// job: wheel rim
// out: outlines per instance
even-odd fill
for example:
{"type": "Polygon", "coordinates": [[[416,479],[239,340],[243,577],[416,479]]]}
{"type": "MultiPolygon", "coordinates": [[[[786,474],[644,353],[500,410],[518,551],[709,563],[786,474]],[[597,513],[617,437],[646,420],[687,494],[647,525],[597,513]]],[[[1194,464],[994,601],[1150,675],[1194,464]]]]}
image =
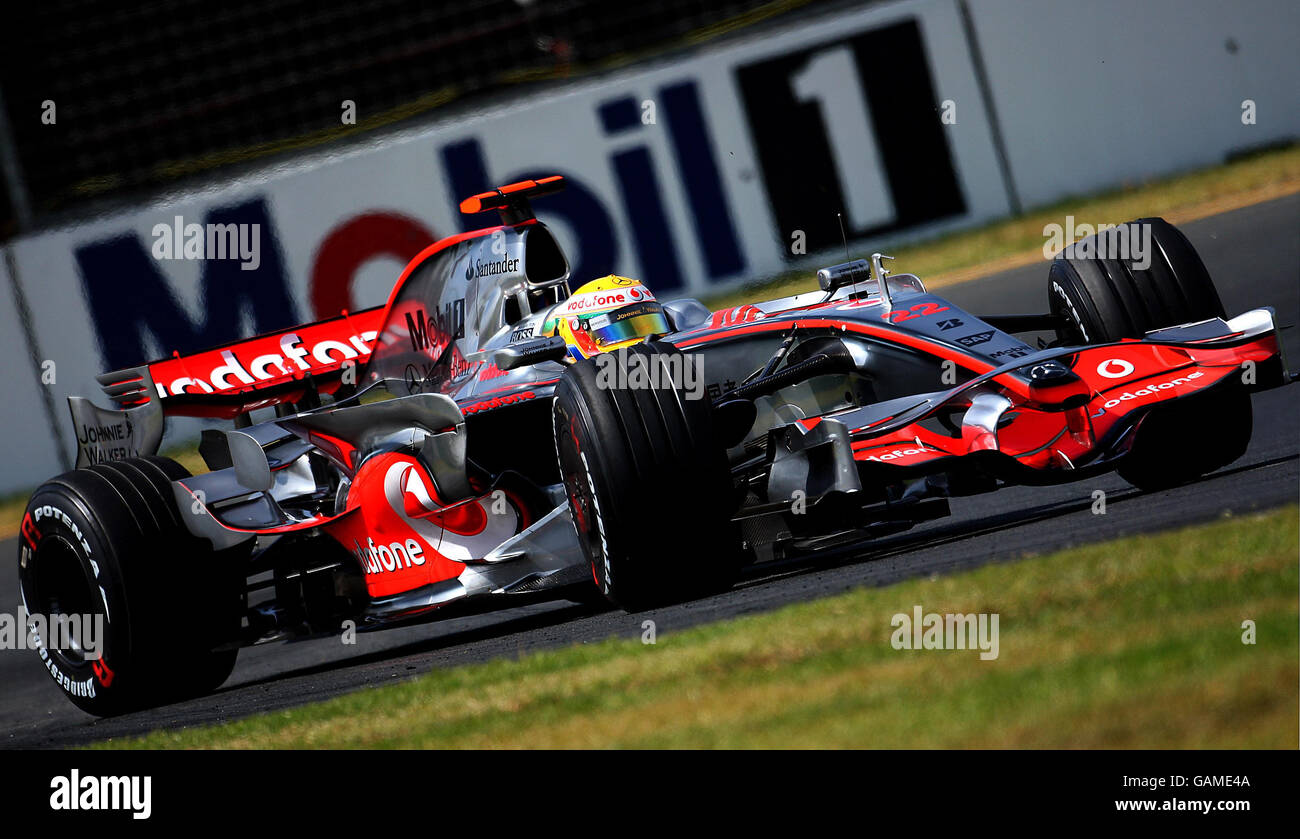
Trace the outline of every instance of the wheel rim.
{"type": "Polygon", "coordinates": [[[592,566],[593,579],[603,587],[603,583],[598,572],[596,557],[602,557],[601,537],[595,511],[595,504],[591,487],[592,479],[574,438],[576,432],[565,423],[564,433],[559,442],[559,458],[563,481],[570,504],[570,510],[581,545],[592,566]]]}
{"type": "MultiPolygon", "coordinates": [[[[48,625],[51,618],[57,615],[76,616],[93,615],[98,611],[94,587],[78,552],[67,539],[57,535],[43,539],[34,551],[32,559],[32,601],[28,605],[37,614],[43,615],[48,625]]],[[[79,621],[73,620],[70,625],[74,630],[67,635],[68,647],[55,648],[52,638],[42,638],[42,644],[50,655],[57,658],[70,667],[79,667],[89,662],[83,638],[79,635],[79,621]]],[[[101,652],[104,639],[100,638],[101,652]]]]}

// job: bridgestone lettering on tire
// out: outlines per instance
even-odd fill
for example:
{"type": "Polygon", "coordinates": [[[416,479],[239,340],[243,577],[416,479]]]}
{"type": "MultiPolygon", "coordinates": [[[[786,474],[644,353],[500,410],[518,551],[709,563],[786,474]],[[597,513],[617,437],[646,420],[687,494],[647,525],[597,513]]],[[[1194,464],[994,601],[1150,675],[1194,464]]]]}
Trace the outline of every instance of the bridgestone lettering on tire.
{"type": "Polygon", "coordinates": [[[37,489],[28,504],[19,541],[19,582],[25,609],[34,614],[85,612],[103,617],[104,635],[97,660],[85,650],[55,650],[42,643],[39,653],[47,670],[73,703],[90,713],[103,717],[213,690],[229,676],[235,662],[243,580],[239,556],[214,554],[207,542],[194,538],[185,528],[171,493],[171,482],[190,475],[174,461],[153,457],[103,463],[57,476],[37,489]]]}

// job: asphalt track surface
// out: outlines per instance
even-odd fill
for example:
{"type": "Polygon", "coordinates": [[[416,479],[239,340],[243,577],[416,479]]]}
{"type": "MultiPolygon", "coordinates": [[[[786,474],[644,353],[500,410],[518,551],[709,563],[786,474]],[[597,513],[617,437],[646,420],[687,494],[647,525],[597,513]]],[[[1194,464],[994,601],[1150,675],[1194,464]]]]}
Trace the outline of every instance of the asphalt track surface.
{"type": "MultiPolygon", "coordinates": [[[[952,500],[952,516],[873,543],[804,561],[759,566],[730,593],[636,615],[558,602],[360,635],[353,647],[331,638],[245,649],[227,685],[208,697],[107,720],[97,720],[72,706],[49,677],[34,652],[0,650],[0,748],[62,747],[168,729],[212,723],[316,701],[359,689],[406,679],[426,671],[617,636],[639,637],[643,620],[655,620],[659,634],[868,586],[884,586],[906,578],[943,573],[1142,532],[1157,531],[1297,502],[1300,485],[1300,384],[1254,396],[1255,427],[1251,447],[1241,460],[1199,482],[1167,491],[1143,494],[1113,474],[1060,487],[1007,489],[993,494],[952,500]],[[1091,494],[1099,488],[1107,493],[1107,514],[1093,516],[1091,494]]],[[[1189,223],[1183,228],[1207,264],[1230,315],[1265,304],[1275,307],[1292,370],[1300,361],[1300,194],[1189,223]]],[[[1046,263],[1009,271],[939,291],[974,314],[1030,312],[1045,306],[1046,263]]],[[[15,613],[18,605],[16,541],[0,542],[0,610],[15,613]]]]}

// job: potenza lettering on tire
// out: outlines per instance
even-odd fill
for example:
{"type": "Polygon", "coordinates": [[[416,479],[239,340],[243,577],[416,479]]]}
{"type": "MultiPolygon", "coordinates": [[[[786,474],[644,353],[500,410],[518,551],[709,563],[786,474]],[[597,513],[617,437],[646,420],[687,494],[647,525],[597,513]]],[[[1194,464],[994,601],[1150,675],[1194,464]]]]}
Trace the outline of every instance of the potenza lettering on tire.
{"type": "Polygon", "coordinates": [[[101,581],[101,570],[88,541],[74,520],[63,510],[53,505],[44,505],[33,511],[32,517],[38,533],[42,519],[53,516],[75,536],[78,545],[84,552],[87,561],[91,567],[106,620],[111,620],[111,614],[109,610],[108,597],[101,581]]]}

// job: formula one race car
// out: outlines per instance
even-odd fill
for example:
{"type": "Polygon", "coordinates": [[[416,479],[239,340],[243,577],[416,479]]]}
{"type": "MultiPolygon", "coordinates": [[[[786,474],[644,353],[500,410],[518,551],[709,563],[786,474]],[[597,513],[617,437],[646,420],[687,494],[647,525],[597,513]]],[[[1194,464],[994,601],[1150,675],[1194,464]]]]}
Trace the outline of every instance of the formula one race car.
{"type": "Polygon", "coordinates": [[[502,224],[444,239],[419,254],[401,274],[386,305],[99,377],[113,410],[70,398],[80,446],[76,469],[46,482],[32,496],[20,531],[21,590],[28,613],[103,615],[102,657],[75,642],[39,650],[46,666],[74,704],[94,714],[111,714],[213,690],[230,675],[240,646],[393,624],[546,598],[604,598],[632,611],[724,589],[747,563],[899,530],[947,514],[949,499],[1010,485],[1063,483],[1113,469],[1139,488],[1164,488],[1218,469],[1244,453],[1252,431],[1250,392],[1289,383],[1270,308],[1227,317],[1204,266],[1180,231],[1159,219],[1144,219],[1073,244],[1050,264],[1046,314],[976,316],[926,291],[920,278],[886,272],[881,254],[817,271],[820,290],[714,312],[692,299],[661,303],[637,281],[610,275],[569,293],[569,263],[529,201],[563,187],[554,177],[505,186],[463,201],[463,212],[499,211],[502,224]],[[199,451],[211,471],[196,475],[157,455],[166,415],[231,419],[229,430],[203,432],[199,451]],[[1125,233],[1153,245],[1146,267],[1113,256],[1125,233]],[[1035,348],[1014,337],[1031,331],[1057,336],[1035,348]]]}

